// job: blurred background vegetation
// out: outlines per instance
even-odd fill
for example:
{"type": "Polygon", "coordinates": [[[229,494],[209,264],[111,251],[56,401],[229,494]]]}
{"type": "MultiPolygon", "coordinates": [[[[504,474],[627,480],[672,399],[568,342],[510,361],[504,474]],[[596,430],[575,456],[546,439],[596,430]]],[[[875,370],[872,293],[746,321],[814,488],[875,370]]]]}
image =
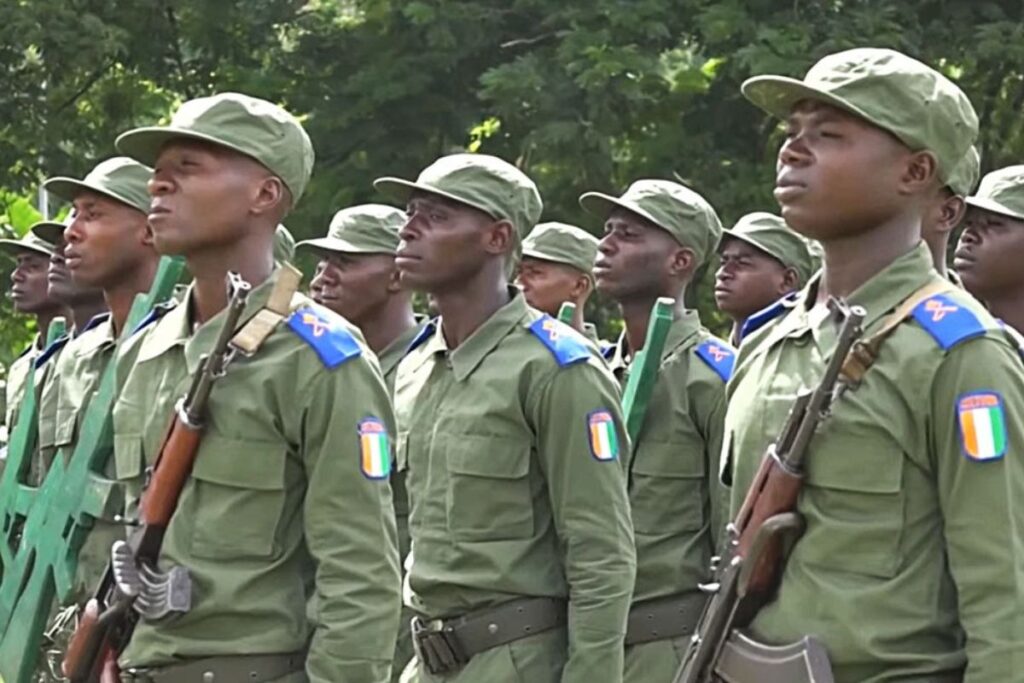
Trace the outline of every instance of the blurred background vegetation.
{"type": "MultiPolygon", "coordinates": [[[[218,91],[236,90],[277,101],[302,118],[316,146],[317,161],[310,189],[287,224],[299,239],[324,232],[334,210],[356,203],[379,200],[370,183],[379,175],[413,175],[439,155],[463,149],[491,153],[513,161],[537,181],[545,200],[544,219],[577,223],[597,232],[599,225],[580,211],[575,199],[586,190],[618,191],[640,177],[678,179],[707,196],[727,225],[749,210],[775,210],[771,192],[778,136],[776,124],[742,99],[738,86],[749,75],[770,72],[799,76],[823,54],[854,46],[893,47],[940,68],[966,90],[980,114],[983,170],[1024,160],[1024,5],[1021,1],[937,0],[398,0],[4,0],[0,12],[0,222],[21,233],[38,217],[38,184],[49,174],[85,174],[96,162],[114,154],[113,139],[129,127],[163,121],[181,100],[218,91]]],[[[25,345],[32,330],[3,297],[0,307],[0,362],[5,364],[25,345]]],[[[692,295],[708,326],[722,331],[706,278],[692,295]]],[[[597,301],[591,314],[610,337],[620,325],[611,306],[597,301]]]]}

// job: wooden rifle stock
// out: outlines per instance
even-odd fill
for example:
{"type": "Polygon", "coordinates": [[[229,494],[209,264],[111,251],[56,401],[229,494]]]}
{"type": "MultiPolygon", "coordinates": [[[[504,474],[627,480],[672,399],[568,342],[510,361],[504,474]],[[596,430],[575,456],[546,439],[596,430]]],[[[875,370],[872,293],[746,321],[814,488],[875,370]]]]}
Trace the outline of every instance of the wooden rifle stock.
{"type": "MultiPolygon", "coordinates": [[[[137,564],[156,565],[165,532],[189,478],[203,432],[203,419],[213,382],[223,374],[234,353],[230,343],[252,287],[233,273],[229,273],[229,300],[221,330],[210,354],[202,358],[188,392],[177,404],[171,423],[162,443],[141,500],[141,526],[130,539],[137,564]]],[[[118,683],[119,675],[116,658],[129,640],[138,616],[133,608],[134,598],[124,594],[117,588],[112,564],[107,571],[93,599],[88,602],[61,668],[72,683],[118,683]]]]}
{"type": "Polygon", "coordinates": [[[199,446],[202,433],[201,428],[188,425],[178,416],[174,421],[161,450],[159,466],[155,468],[148,489],[141,506],[141,520],[148,527],[166,528],[177,506],[180,495],[190,474],[199,446]]]}
{"type": "Polygon", "coordinates": [[[710,596],[673,683],[712,683],[719,680],[714,669],[734,629],[744,626],[773,593],[785,564],[785,541],[803,532],[802,520],[796,511],[799,495],[803,485],[803,466],[811,439],[820,423],[828,414],[844,362],[860,333],[865,311],[858,307],[847,308],[837,301],[830,301],[830,308],[845,315],[834,352],[818,385],[813,391],[804,390],[799,393],[777,440],[770,445],[737,514],[726,530],[724,546],[712,565],[713,581],[703,588],[710,596]]]}

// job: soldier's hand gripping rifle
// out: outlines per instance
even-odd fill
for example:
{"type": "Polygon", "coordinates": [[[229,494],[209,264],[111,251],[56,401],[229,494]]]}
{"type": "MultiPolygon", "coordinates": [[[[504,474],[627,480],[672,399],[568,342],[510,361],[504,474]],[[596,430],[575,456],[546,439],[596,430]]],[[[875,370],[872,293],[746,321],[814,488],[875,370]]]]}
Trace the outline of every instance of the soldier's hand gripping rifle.
{"type": "Polygon", "coordinates": [[[171,614],[187,612],[191,605],[191,580],[185,567],[172,567],[165,573],[158,569],[157,562],[165,532],[190,474],[200,443],[208,399],[214,382],[223,375],[235,352],[230,343],[247,300],[251,286],[233,273],[228,274],[229,300],[222,327],[213,349],[201,358],[187,394],[176,404],[172,421],[160,449],[141,499],[140,526],[133,531],[128,542],[119,541],[111,548],[112,559],[94,598],[89,601],[72,638],[63,665],[63,672],[73,683],[118,682],[116,659],[128,642],[139,618],[154,620],[171,614]]]}
{"type": "Polygon", "coordinates": [[[778,439],[770,446],[733,522],[728,525],[721,554],[712,561],[713,581],[703,588],[711,594],[673,683],[833,683],[831,667],[823,644],[808,636],[791,645],[771,646],[758,643],[739,631],[774,592],[785,562],[785,545],[803,532],[803,521],[796,511],[808,445],[820,422],[827,417],[844,361],[859,335],[865,312],[861,307],[847,307],[832,299],[828,304],[834,315],[845,315],[834,353],[817,388],[799,392],[778,439]]]}

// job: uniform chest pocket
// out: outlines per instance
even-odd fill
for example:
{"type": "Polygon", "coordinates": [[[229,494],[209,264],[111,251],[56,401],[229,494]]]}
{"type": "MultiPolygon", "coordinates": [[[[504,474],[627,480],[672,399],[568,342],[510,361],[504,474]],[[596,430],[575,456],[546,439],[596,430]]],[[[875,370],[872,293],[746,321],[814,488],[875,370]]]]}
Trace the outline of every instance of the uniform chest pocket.
{"type": "Polygon", "coordinates": [[[685,443],[653,442],[639,445],[631,469],[630,498],[634,528],[637,533],[663,536],[700,530],[706,523],[708,503],[707,470],[703,451],[685,443]]]}
{"type": "Polygon", "coordinates": [[[461,434],[438,436],[437,447],[444,449],[443,456],[446,461],[449,480],[446,495],[446,510],[450,530],[457,539],[475,541],[492,541],[528,538],[533,534],[533,503],[529,479],[530,459],[530,445],[525,439],[461,434]]]}
{"type": "Polygon", "coordinates": [[[204,437],[192,471],[193,486],[190,506],[194,519],[191,550],[195,556],[209,559],[232,558],[271,558],[277,549],[276,540],[285,502],[285,479],[286,449],[279,443],[231,438],[211,432],[204,437]]]}
{"type": "Polygon", "coordinates": [[[823,447],[809,455],[806,482],[799,505],[807,521],[807,531],[796,547],[796,555],[808,564],[877,577],[892,578],[901,566],[901,541],[904,522],[903,472],[905,456],[896,444],[880,436],[831,434],[823,447]]]}

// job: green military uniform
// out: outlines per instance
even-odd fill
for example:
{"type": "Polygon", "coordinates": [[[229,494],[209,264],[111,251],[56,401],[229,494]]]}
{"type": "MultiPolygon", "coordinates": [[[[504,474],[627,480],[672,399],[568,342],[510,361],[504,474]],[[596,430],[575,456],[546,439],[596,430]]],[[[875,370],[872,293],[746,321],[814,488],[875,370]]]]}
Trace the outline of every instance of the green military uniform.
{"type": "MultiPolygon", "coordinates": [[[[215,669],[233,655],[269,656],[292,672],[270,678],[286,683],[382,683],[388,680],[399,609],[399,567],[390,486],[392,412],[384,382],[359,332],[339,317],[300,295],[293,295],[287,320],[274,328],[251,357],[237,355],[212,389],[201,446],[160,550],[160,567],[179,565],[188,569],[194,586],[192,609],[176,619],[139,623],[119,662],[129,681],[184,680],[182,670],[191,661],[215,669]]],[[[176,400],[184,394],[201,358],[217,337],[223,312],[194,329],[191,292],[182,303],[130,339],[116,361],[121,391],[113,413],[116,478],[127,487],[130,511],[134,510],[147,468],[152,465],[176,400]]],[[[234,93],[185,102],[168,127],[133,131],[118,138],[118,148],[141,161],[152,162],[162,143],[172,138],[203,139],[250,156],[281,178],[297,201],[305,187],[312,165],[312,146],[294,117],[270,103],[234,93]]],[[[278,269],[270,279],[254,287],[241,320],[246,321],[267,305],[282,274],[278,269]]]]}
{"type": "MultiPolygon", "coordinates": [[[[797,275],[798,289],[803,287],[820,265],[820,260],[812,250],[808,241],[788,227],[781,217],[767,212],[755,212],[742,216],[732,228],[723,231],[722,243],[727,238],[737,239],[754,247],[775,259],[785,267],[793,269],[797,275]]],[[[785,311],[784,302],[780,300],[751,315],[745,320],[739,330],[734,333],[729,342],[738,347],[744,338],[773,320],[785,311]]]]}
{"type": "MultiPolygon", "coordinates": [[[[352,254],[394,254],[400,242],[399,232],[405,221],[405,212],[390,206],[375,204],[366,204],[340,210],[333,217],[326,237],[301,241],[296,246],[323,252],[334,252],[352,254]]],[[[423,327],[424,320],[418,319],[416,325],[395,339],[376,355],[390,395],[393,395],[398,365],[423,327]]],[[[409,507],[404,472],[396,468],[390,473],[400,556],[403,565],[410,552],[411,544],[408,527],[409,507]]],[[[404,668],[414,656],[410,630],[410,621],[414,614],[404,608],[401,617],[392,670],[392,681],[398,681],[404,668]]]]}
{"type": "MultiPolygon", "coordinates": [[[[624,682],[669,681],[678,667],[705,600],[697,585],[707,579],[716,537],[721,528],[725,494],[717,477],[725,411],[725,384],[731,372],[734,351],[703,328],[697,311],[688,311],[672,322],[661,357],[658,373],[629,469],[629,494],[637,552],[637,575],[625,652],[624,682]],[[663,624],[655,614],[672,613],[663,624]]],[[[700,195],[674,182],[643,180],[632,184],[621,198],[591,192],[580,197],[583,208],[604,219],[614,208],[621,208],[642,217],[669,233],[682,245],[692,249],[699,263],[709,259],[723,231],[714,209],[700,195]]],[[[612,357],[612,364],[625,383],[630,355],[624,332],[612,357]]]]}
{"type": "MultiPolygon", "coordinates": [[[[622,659],[622,639],[636,564],[621,459],[628,458],[628,444],[619,408],[620,395],[612,376],[580,335],[567,326],[529,307],[520,293],[510,290],[510,299],[454,350],[448,347],[440,324],[400,363],[394,398],[400,429],[399,467],[408,470],[413,556],[406,584],[406,602],[427,620],[457,618],[471,613],[491,615],[526,598],[549,598],[562,623],[527,636],[521,625],[514,640],[478,650],[464,666],[447,675],[429,673],[422,658],[410,665],[403,680],[452,683],[529,681],[574,683],[618,680],[622,659]]],[[[510,221],[521,233],[533,225],[542,208],[534,184],[513,166],[492,157],[454,154],[427,168],[414,184],[395,179],[377,180],[377,186],[404,200],[415,189],[443,196],[510,221]]],[[[488,627],[491,617],[483,616],[471,635],[478,640],[500,635],[505,624],[488,627]]]]}
{"type": "MultiPolygon", "coordinates": [[[[968,294],[952,288],[922,300],[882,343],[877,358],[858,385],[843,393],[810,444],[804,489],[797,505],[807,525],[786,564],[777,596],[752,622],[753,635],[773,643],[789,642],[807,633],[819,637],[829,652],[837,683],[867,683],[959,681],[978,683],[1017,680],[1024,665],[1024,528],[1020,524],[1024,494],[1024,460],[1019,456],[1024,437],[1024,380],[1019,359],[993,319],[968,294]]],[[[924,65],[889,50],[856,50],[824,58],[802,82],[765,77],[743,86],[748,98],[779,116],[789,112],[789,103],[807,97],[832,102],[897,135],[915,149],[925,148],[935,152],[942,173],[964,154],[978,128],[969,104],[956,87],[924,65]]],[[[818,282],[813,282],[787,314],[744,344],[729,391],[726,450],[734,464],[733,510],[739,506],[769,443],[776,437],[797,392],[818,382],[836,343],[837,323],[815,310],[818,282]]],[[[933,270],[931,254],[923,244],[889,264],[850,295],[847,302],[866,308],[865,335],[877,331],[892,311],[926,284],[945,284],[933,270]]]]}

